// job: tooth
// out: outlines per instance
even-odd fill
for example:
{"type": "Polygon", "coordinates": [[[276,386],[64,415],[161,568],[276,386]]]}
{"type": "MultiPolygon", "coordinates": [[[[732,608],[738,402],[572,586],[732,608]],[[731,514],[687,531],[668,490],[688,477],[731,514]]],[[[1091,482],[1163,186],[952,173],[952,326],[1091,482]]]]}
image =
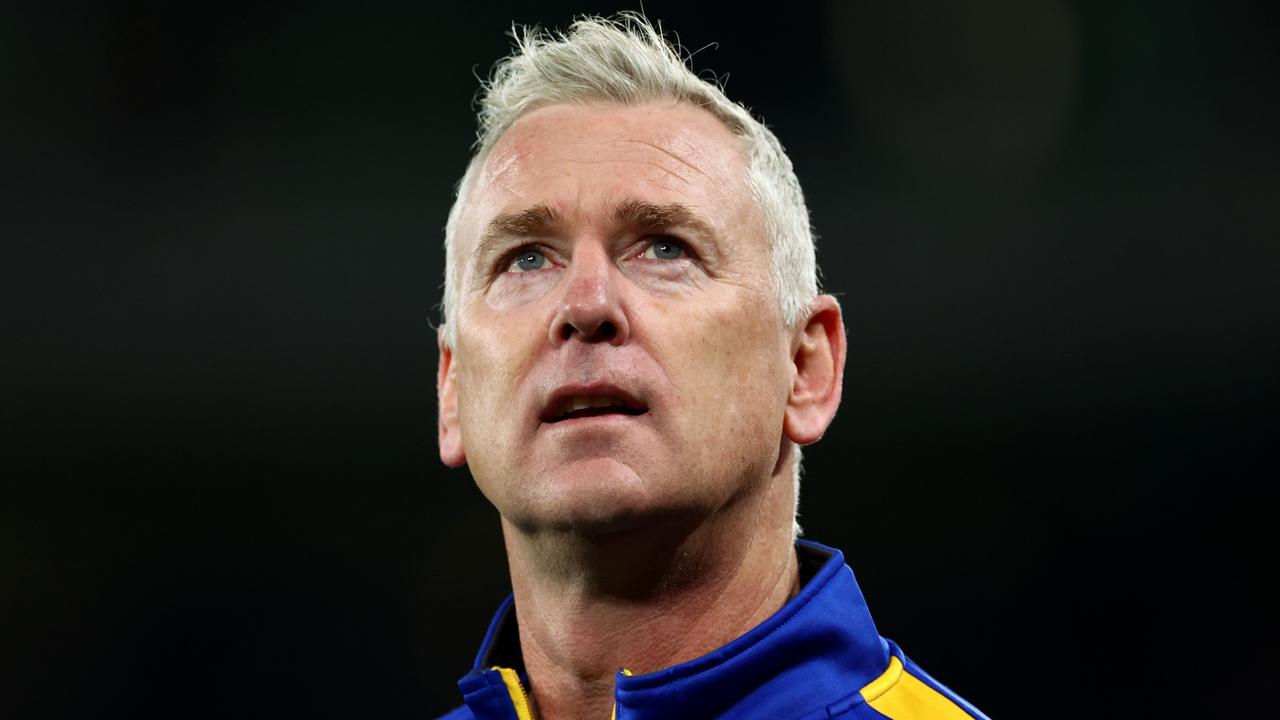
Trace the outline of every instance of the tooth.
{"type": "Polygon", "coordinates": [[[569,413],[587,408],[591,406],[590,398],[586,396],[575,396],[570,400],[569,413]]]}
{"type": "Polygon", "coordinates": [[[614,404],[608,396],[599,395],[591,397],[591,407],[596,408],[608,407],[614,404]]]}

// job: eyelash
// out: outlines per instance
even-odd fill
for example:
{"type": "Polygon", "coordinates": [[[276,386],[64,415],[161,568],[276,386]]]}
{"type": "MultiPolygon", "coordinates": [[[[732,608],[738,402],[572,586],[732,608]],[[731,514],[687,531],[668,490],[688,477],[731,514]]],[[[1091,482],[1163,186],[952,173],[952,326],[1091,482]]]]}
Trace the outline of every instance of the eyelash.
{"type": "Polygon", "coordinates": [[[675,236],[667,235],[650,236],[649,240],[633,257],[639,259],[652,248],[660,244],[672,244],[679,248],[682,254],[679,258],[663,259],[659,261],[663,262],[672,262],[682,259],[688,259],[692,260],[695,256],[688,243],[675,236]]]}
{"type": "MultiPolygon", "coordinates": [[[[679,247],[682,253],[681,257],[668,260],[656,260],[652,262],[674,262],[681,259],[696,260],[697,256],[685,241],[673,235],[659,234],[646,237],[647,242],[637,251],[627,256],[632,259],[640,259],[649,249],[658,244],[665,243],[670,243],[679,247]]],[[[540,245],[533,244],[521,246],[506,254],[499,260],[497,269],[499,273],[526,274],[533,271],[516,272],[509,270],[513,263],[522,255],[529,252],[537,252],[545,257],[548,263],[553,263],[548,249],[540,245]]]]}
{"type": "Polygon", "coordinates": [[[547,249],[540,245],[523,245],[504,255],[499,261],[496,268],[499,274],[505,273],[516,274],[524,274],[533,271],[526,271],[522,273],[510,270],[511,267],[521,255],[531,252],[536,252],[542,255],[546,260],[548,264],[552,264],[551,256],[547,249]]]}

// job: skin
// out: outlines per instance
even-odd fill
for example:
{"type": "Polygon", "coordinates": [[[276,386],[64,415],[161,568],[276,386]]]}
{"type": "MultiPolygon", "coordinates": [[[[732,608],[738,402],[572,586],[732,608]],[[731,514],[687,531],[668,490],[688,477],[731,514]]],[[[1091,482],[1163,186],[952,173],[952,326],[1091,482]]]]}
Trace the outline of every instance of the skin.
{"type": "Polygon", "coordinates": [[[685,104],[665,103],[629,107],[601,104],[545,107],[523,117],[495,144],[470,195],[455,240],[461,265],[455,346],[442,345],[439,373],[441,459],[450,466],[468,465],[478,487],[500,512],[515,593],[521,645],[539,718],[608,718],[615,671],[651,672],[704,654],[740,635],[777,610],[799,587],[792,539],[794,445],[819,439],[838,407],[846,343],[839,308],[830,296],[819,296],[801,322],[787,327],[778,313],[764,221],[745,184],[746,164],[742,143],[709,113],[685,104]],[[557,390],[623,393],[646,411],[549,422],[557,390]],[[629,206],[681,209],[676,213],[618,213],[629,206]]]}

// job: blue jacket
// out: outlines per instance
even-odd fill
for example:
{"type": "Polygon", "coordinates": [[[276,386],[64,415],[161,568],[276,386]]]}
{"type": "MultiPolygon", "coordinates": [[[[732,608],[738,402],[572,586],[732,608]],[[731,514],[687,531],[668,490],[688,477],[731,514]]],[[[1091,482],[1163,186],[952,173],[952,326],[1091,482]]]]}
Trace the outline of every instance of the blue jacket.
{"type": "MultiPolygon", "coordinates": [[[[862,720],[987,720],[984,715],[925,673],[892,642],[878,635],[852,572],[839,551],[808,541],[796,542],[804,584],[798,595],[753,630],[705,656],[647,675],[617,674],[615,692],[616,720],[862,720]]],[[[458,682],[466,704],[444,716],[441,720],[532,720],[522,678],[512,599],[508,597],[491,624],[472,671],[458,682]]]]}

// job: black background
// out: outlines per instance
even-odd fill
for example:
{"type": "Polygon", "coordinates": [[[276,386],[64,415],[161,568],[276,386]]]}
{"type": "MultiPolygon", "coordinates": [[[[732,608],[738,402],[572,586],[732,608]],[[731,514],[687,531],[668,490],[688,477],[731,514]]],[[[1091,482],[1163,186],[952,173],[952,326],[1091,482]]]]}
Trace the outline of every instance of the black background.
{"type": "MultiPolygon", "coordinates": [[[[486,3],[451,12],[420,3],[327,9],[308,3],[189,4],[131,3],[5,7],[0,29],[3,353],[0,405],[0,717],[429,717],[459,702],[455,687],[508,585],[496,516],[463,472],[440,466],[434,442],[434,307],[440,297],[442,226],[475,129],[469,106],[476,80],[507,48],[511,21],[563,26],[574,12],[619,10],[591,3],[486,3]]],[[[1266,544],[1273,533],[1280,267],[1276,13],[1260,3],[1033,2],[796,2],[750,12],[741,4],[646,3],[646,9],[778,132],[808,193],[826,286],[843,300],[851,344],[843,408],[826,440],[808,450],[801,517],[810,537],[845,549],[884,635],[995,718],[1245,716],[1273,680],[1275,635],[1264,585],[1276,562],[1266,544]]]]}

